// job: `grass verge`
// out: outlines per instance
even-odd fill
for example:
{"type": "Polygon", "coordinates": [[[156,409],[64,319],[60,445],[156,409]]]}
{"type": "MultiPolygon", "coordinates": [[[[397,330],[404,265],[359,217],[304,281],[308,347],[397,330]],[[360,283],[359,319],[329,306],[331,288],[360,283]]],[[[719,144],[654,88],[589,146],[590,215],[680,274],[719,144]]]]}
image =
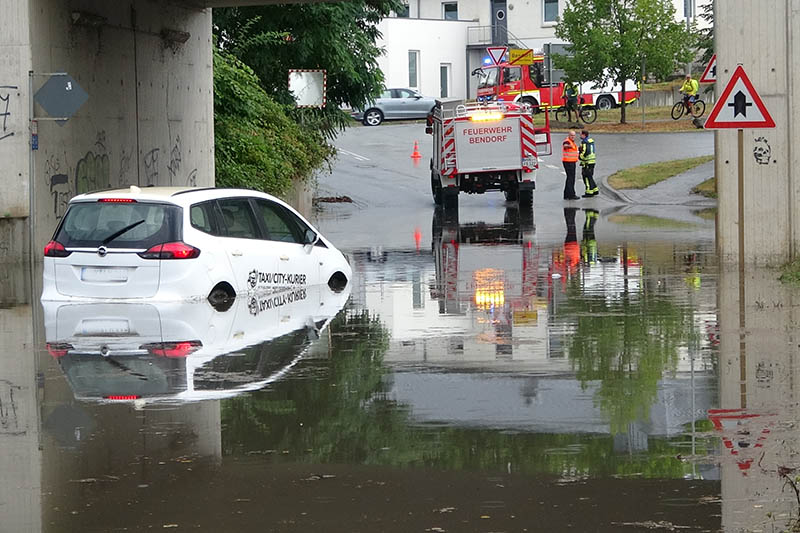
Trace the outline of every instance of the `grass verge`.
{"type": "Polygon", "coordinates": [[[647,215],[610,215],[607,220],[610,222],[623,225],[628,225],[646,229],[676,229],[674,230],[695,228],[697,225],[687,222],[677,220],[660,218],[647,215]]]}
{"type": "Polygon", "coordinates": [[[699,194],[706,197],[711,198],[717,198],[716,185],[716,181],[715,177],[713,177],[701,183],[692,189],[692,193],[699,194]]]}
{"type": "Polygon", "coordinates": [[[697,166],[713,160],[714,156],[702,156],[692,158],[670,161],[647,164],[619,171],[609,177],[608,182],[610,186],[616,189],[642,189],[689,170],[697,166]]]}

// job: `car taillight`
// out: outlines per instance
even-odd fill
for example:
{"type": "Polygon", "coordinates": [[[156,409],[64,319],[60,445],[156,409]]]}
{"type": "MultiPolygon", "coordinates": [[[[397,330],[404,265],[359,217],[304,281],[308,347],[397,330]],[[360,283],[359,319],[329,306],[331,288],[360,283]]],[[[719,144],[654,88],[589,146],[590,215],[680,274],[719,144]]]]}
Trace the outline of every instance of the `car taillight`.
{"type": "Polygon", "coordinates": [[[104,399],[111,400],[118,400],[127,401],[140,399],[142,397],[139,395],[110,395],[108,396],[104,396],[104,399]]]}
{"type": "Polygon", "coordinates": [[[150,353],[159,357],[176,358],[184,358],[192,353],[202,347],[202,342],[198,340],[192,341],[153,343],[142,345],[139,349],[145,349],[150,353]]]}
{"type": "Polygon", "coordinates": [[[182,242],[170,242],[156,245],[144,252],[137,254],[144,259],[190,259],[198,257],[201,251],[199,249],[182,242]]]}
{"type": "Polygon", "coordinates": [[[102,198],[97,200],[99,201],[97,202],[104,203],[136,203],[138,202],[134,199],[126,198],[102,198]]]}
{"type": "Polygon", "coordinates": [[[51,356],[58,359],[68,354],[69,350],[73,349],[72,345],[68,343],[47,343],[46,347],[51,356]]]}
{"type": "Polygon", "coordinates": [[[61,258],[69,256],[72,252],[66,250],[64,246],[60,243],[52,239],[44,248],[44,256],[49,257],[61,257],[61,258]]]}

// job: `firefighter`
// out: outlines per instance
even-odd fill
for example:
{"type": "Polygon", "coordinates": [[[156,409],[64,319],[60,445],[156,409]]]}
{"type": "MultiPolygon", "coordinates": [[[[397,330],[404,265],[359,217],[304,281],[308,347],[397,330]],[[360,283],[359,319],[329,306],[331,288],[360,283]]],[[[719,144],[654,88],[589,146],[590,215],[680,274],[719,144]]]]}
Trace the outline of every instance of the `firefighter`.
{"type": "Polygon", "coordinates": [[[574,188],[576,171],[576,165],[579,155],[579,148],[575,141],[576,132],[572,129],[562,144],[562,161],[564,169],[566,173],[566,178],[563,196],[563,200],[579,200],[579,196],[576,196],[574,188]]]}
{"type": "Polygon", "coordinates": [[[572,121],[571,112],[575,111],[575,120],[577,121],[580,115],[578,105],[578,87],[571,81],[565,81],[562,92],[562,99],[564,100],[568,118],[568,122],[572,121]]]}
{"type": "Polygon", "coordinates": [[[589,131],[584,129],[581,133],[581,140],[582,142],[580,147],[579,158],[582,169],[582,176],[585,187],[585,192],[583,196],[585,198],[593,197],[599,195],[599,190],[593,177],[596,160],[595,144],[593,139],[589,137],[589,131]]]}
{"type": "Polygon", "coordinates": [[[582,233],[581,252],[582,258],[585,265],[591,265],[597,262],[598,256],[597,244],[594,229],[594,227],[599,216],[599,212],[595,209],[585,209],[585,219],[582,233]]]}

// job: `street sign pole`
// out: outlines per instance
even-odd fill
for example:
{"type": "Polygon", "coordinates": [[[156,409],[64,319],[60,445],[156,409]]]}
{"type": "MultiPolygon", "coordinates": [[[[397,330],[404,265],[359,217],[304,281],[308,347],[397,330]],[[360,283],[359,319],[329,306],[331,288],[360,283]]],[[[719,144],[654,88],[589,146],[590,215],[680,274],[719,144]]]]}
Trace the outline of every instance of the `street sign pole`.
{"type": "Polygon", "coordinates": [[[746,328],[745,315],[745,257],[744,184],[744,129],[737,129],[738,189],[738,253],[739,263],[738,267],[739,281],[739,324],[740,378],[740,405],[743,409],[747,407],[746,400],[746,345],[745,332],[746,328]]]}

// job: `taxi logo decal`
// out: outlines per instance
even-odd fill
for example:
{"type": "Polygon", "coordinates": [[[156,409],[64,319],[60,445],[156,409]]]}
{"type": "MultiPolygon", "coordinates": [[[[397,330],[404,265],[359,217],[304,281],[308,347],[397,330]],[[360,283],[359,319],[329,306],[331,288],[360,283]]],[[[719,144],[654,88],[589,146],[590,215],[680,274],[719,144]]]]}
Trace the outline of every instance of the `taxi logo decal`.
{"type": "Polygon", "coordinates": [[[256,316],[262,312],[306,299],[307,295],[305,288],[295,290],[262,298],[251,298],[248,304],[248,308],[251,315],[256,316]]]}
{"type": "Polygon", "coordinates": [[[254,269],[249,273],[247,282],[250,288],[253,289],[260,285],[306,285],[306,274],[271,272],[264,272],[254,269]]]}

